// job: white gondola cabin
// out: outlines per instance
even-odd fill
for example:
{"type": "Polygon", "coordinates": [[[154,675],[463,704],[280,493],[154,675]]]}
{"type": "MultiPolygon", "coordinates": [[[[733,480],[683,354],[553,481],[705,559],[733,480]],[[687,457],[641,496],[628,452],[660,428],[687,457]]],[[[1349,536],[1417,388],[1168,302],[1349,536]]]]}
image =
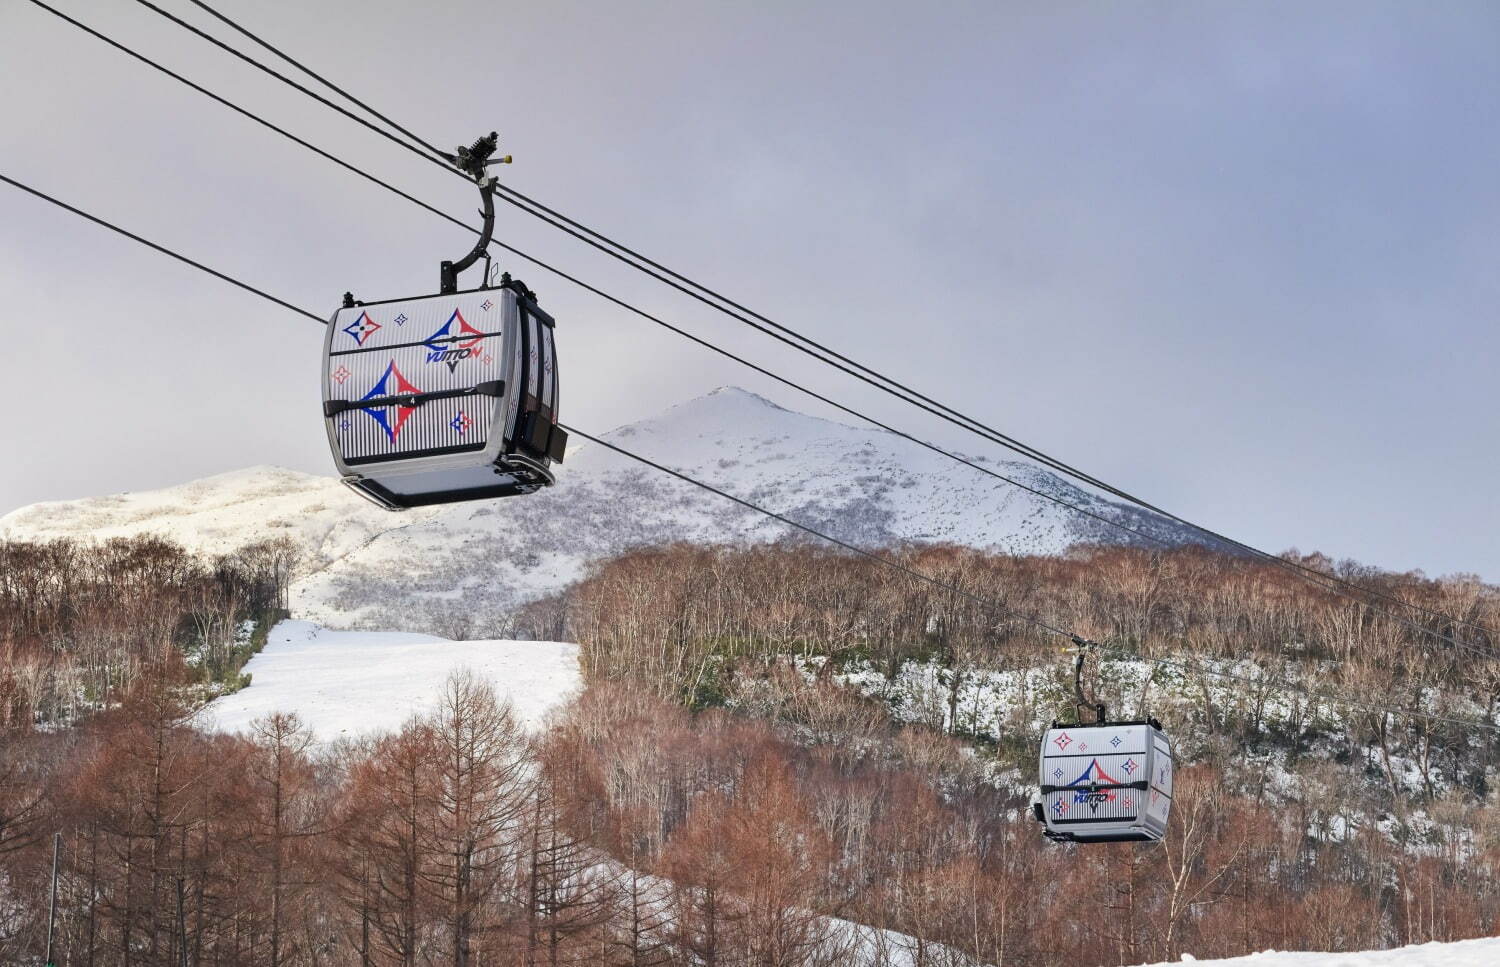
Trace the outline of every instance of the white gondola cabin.
{"type": "Polygon", "coordinates": [[[538,307],[533,293],[507,277],[499,287],[382,302],[358,303],[347,297],[329,325],[324,348],[323,399],[327,434],[338,470],[349,487],[392,511],[424,505],[531,493],[554,482],[550,464],[563,460],[567,434],[556,426],[559,390],[553,319],[538,307]]]}
{"type": "Polygon", "coordinates": [[[1172,798],[1173,768],[1171,743],[1156,720],[1066,726],[1055,723],[1043,736],[1039,759],[1041,793],[1033,802],[1034,817],[1043,824],[1046,837],[1059,841],[1098,842],[1157,841],[1165,835],[1172,798]]]}

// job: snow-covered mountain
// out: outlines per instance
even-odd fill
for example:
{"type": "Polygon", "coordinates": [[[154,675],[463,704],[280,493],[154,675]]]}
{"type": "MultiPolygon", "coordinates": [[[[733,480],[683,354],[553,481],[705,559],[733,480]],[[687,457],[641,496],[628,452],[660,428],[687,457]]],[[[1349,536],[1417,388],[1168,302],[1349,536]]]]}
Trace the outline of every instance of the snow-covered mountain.
{"type": "Polygon", "coordinates": [[[308,573],[346,556],[394,527],[433,516],[441,509],[422,508],[403,517],[390,514],[353,494],[334,477],[322,477],[276,467],[260,466],[219,474],[164,489],[66,501],[33,504],[0,517],[0,539],[33,540],[65,537],[103,539],[149,534],[164,535],[194,550],[213,554],[226,552],[256,541],[281,537],[291,538],[302,552],[301,571],[308,573]]]}
{"type": "MultiPolygon", "coordinates": [[[[329,478],[266,467],[237,471],[158,491],[33,505],[0,517],[0,538],[99,537],[158,532],[191,547],[220,552],[265,537],[288,536],[305,552],[292,603],[297,616],[332,627],[428,631],[454,638],[504,637],[499,618],[518,603],[558,589],[581,575],[588,563],[635,546],[677,540],[728,542],[775,540],[795,530],[603,448],[584,443],[573,447],[554,487],[536,496],[391,513],[378,510],[329,478]]],[[[743,389],[724,388],[604,435],[604,439],[852,543],[871,548],[903,542],[947,542],[1026,553],[1056,553],[1079,541],[1119,542],[1131,536],[883,431],[858,428],[788,410],[743,389]]],[[[1159,518],[1092,496],[1031,464],[975,459],[985,466],[1034,488],[1171,541],[1189,541],[1188,533],[1159,518]]]]}

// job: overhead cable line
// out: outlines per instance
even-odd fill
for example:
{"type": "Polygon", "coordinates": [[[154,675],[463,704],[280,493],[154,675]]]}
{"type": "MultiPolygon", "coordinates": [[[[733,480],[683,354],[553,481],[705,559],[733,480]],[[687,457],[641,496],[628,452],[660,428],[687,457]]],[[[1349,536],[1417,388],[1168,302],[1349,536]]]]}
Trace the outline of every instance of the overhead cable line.
{"type": "Polygon", "coordinates": [[[349,101],[435,155],[443,155],[443,151],[433,144],[315,71],[217,10],[202,0],[189,0],[195,5],[229,27],[272,53],[349,101]]]}
{"type": "MultiPolygon", "coordinates": [[[[545,270],[607,301],[694,343],[807,396],[986,475],[1004,482],[1062,507],[1166,548],[1176,546],[1164,538],[1130,526],[1041,490],[892,426],[763,367],[594,286],[587,282],[535,256],[503,242],[492,240],[492,244],[545,270]]],[[[479,235],[478,229],[395,186],[353,165],[345,160],[206,88],[150,58],[38,0],[30,1],[101,41],[302,147],[452,224],[479,235]]]]}
{"type": "MultiPolygon", "coordinates": [[[[992,611],[1024,621],[1047,633],[1063,637],[1080,646],[1097,644],[1044,620],[953,585],[883,555],[862,548],[775,512],[571,426],[562,426],[566,431],[675,478],[857,554],[882,564],[939,589],[971,600],[992,611]]],[[[0,173],[1,181],[150,248],[325,326],[328,322],[316,314],[128,230],[0,173]]],[[[1500,727],[1488,721],[1456,719],[1399,710],[1331,697],[1321,697],[1300,689],[1285,688],[1313,700],[1322,699],[1339,704],[1388,712],[1399,716],[1416,714],[1428,719],[1445,721],[1473,728],[1500,731],[1500,727]]],[[[1201,667],[1196,669],[1202,673],[1260,684],[1246,677],[1201,667]]],[[[1160,665],[1171,664],[1191,671],[1181,660],[1141,657],[1160,665]]]]}
{"type": "MultiPolygon", "coordinates": [[[[1055,496],[1028,486],[997,472],[896,429],[805,388],[743,359],[620,300],[545,262],[504,243],[494,242],[498,246],[603,298],[704,346],[819,400],[886,430],[988,475],[1004,481],[1057,504],[1121,530],[1166,547],[1174,546],[1164,539],[1129,526],[1078,506],[1055,496]]],[[[259,123],[349,170],[442,217],[473,232],[478,230],[395,187],[358,169],[342,160],[212,92],[51,7],[40,0],[30,0],[36,5],[198,91],[218,102],[259,123]]],[[[287,77],[227,45],[146,0],[136,1],[253,65],[364,126],[437,164],[445,170],[457,174],[447,163],[427,156],[420,150],[311,91],[287,77]]],[[[1286,560],[1242,545],[1259,556],[1279,565],[1289,565],[1305,573],[1304,580],[1326,591],[1347,597],[1353,596],[1333,585],[1314,578],[1325,579],[1357,590],[1363,594],[1391,600],[1455,623],[1475,628],[1489,635],[1488,630],[1471,623],[1433,612],[1413,603],[1394,598],[1286,560]]],[[[1435,637],[1459,648],[1489,658],[1490,653],[1479,647],[1456,639],[1438,630],[1430,628],[1376,607],[1368,600],[1359,601],[1375,613],[1399,622],[1418,632],[1435,637]]],[[[732,317],[817,359],[888,392],[887,388],[879,386],[866,377],[839,363],[831,361],[781,335],[771,331],[751,320],[729,313],[732,317]]],[[[534,216],[616,258],[621,258],[618,254],[605,250],[598,244],[518,203],[511,202],[534,216]]],[[[663,282],[721,311],[723,307],[715,306],[704,297],[664,278],[663,282]]],[[[330,83],[277,50],[277,54],[325,84],[330,83]]],[[[338,88],[330,84],[333,89],[390,123],[385,117],[338,88]]],[[[1152,509],[1154,512],[1190,527],[1197,527],[1166,512],[1152,509]]],[[[896,395],[900,398],[930,413],[935,412],[930,406],[896,395]]],[[[955,422],[952,418],[940,413],[934,413],[950,422],[955,422]]],[[[215,16],[228,23],[233,23],[215,11],[215,16]]],[[[1219,536],[1233,545],[1239,543],[1219,536]]],[[[1068,473],[1059,467],[1052,466],[1060,472],[1068,473]]],[[[257,42],[269,47],[265,42],[255,38],[257,42]]],[[[1111,489],[1099,482],[1103,489],[1111,489]]],[[[199,5],[209,9],[205,3],[199,5]]]]}
{"type": "Polygon", "coordinates": [[[816,341],[782,325],[676,273],[501,183],[496,184],[502,199],[530,215],[689,296],[840,371],[962,429],[1042,465],[1219,542],[1289,570],[1332,592],[1342,594],[1335,585],[1420,612],[1430,617],[1491,634],[1487,628],[1353,582],[1260,549],[1182,517],[1104,481],[959,412],[816,341]],[[613,246],[653,268],[648,269],[605,246],[613,246]],[[723,300],[724,306],[717,305],[708,298],[723,300]],[[805,346],[790,340],[801,340],[805,346]]]}
{"type": "Polygon", "coordinates": [[[279,298],[257,287],[221,272],[191,258],[127,230],[0,173],[1,181],[150,248],[160,253],[196,268],[220,280],[250,292],[293,312],[326,326],[328,320],[279,298]]]}
{"type": "MultiPolygon", "coordinates": [[[[1227,545],[1319,581],[1310,582],[1340,594],[1326,582],[1479,631],[1490,637],[1490,629],[1265,551],[1177,515],[1110,484],[913,389],[907,385],[767,317],[498,181],[496,185],[503,201],[732,318],[899,399],[1018,454],[1227,545]]],[[[432,156],[382,130],[147,0],[137,2],[407,149],[453,170],[431,155],[444,156],[440,149],[202,1],[190,0],[201,9],[416,142],[432,156]]],[[[1422,628],[1457,646],[1451,637],[1422,628]]]]}
{"type": "MultiPolygon", "coordinates": [[[[148,0],[135,0],[140,4],[180,27],[298,91],[395,144],[438,166],[445,171],[472,184],[472,179],[457,170],[437,151],[408,142],[267,65],[148,0]]],[[[39,0],[31,0],[35,5],[56,13],[54,9],[39,0]]]]}
{"type": "MultiPolygon", "coordinates": [[[[748,509],[804,531],[847,550],[895,568],[908,575],[969,598],[1015,618],[1022,619],[1051,634],[1060,636],[1079,644],[1087,643],[1085,639],[1043,620],[953,586],[877,553],[862,548],[693,478],[573,427],[563,426],[568,432],[725,498],[748,509]]],[[[276,304],[326,327],[328,320],[247,283],[53,196],[0,172],[0,181],[100,226],[276,304]]]]}

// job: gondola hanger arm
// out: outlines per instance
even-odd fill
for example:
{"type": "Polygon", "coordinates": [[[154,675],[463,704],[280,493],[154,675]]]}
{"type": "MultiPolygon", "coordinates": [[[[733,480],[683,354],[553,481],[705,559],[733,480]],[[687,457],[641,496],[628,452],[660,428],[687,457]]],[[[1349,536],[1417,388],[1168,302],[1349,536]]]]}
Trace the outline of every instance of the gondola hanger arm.
{"type": "Polygon", "coordinates": [[[468,147],[459,146],[453,154],[443,154],[444,159],[476,182],[481,193],[482,205],[480,212],[483,222],[479,237],[470,252],[457,262],[445,260],[440,263],[440,294],[452,294],[458,291],[457,275],[470,267],[482,257],[486,260],[485,284],[487,285],[490,273],[488,269],[488,250],[492,239],[495,215],[494,194],[497,178],[487,174],[485,169],[490,165],[511,163],[512,155],[491,157],[498,146],[498,133],[492,131],[489,135],[481,137],[468,147]]]}
{"type": "Polygon", "coordinates": [[[1075,720],[1082,724],[1084,709],[1092,707],[1096,715],[1096,721],[1101,724],[1107,722],[1107,709],[1103,703],[1093,703],[1086,697],[1082,685],[1082,673],[1088,651],[1098,647],[1096,642],[1085,638],[1075,633],[1070,636],[1075,656],[1073,679],[1073,685],[1075,697],[1075,720]]]}

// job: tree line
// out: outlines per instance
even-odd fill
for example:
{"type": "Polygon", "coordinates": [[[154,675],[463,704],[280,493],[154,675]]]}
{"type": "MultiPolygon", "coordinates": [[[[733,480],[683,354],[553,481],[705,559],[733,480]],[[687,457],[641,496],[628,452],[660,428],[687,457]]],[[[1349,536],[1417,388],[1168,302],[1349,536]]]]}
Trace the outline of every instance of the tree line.
{"type": "Polygon", "coordinates": [[[1193,546],[1162,552],[1119,547],[1077,547],[1064,556],[1008,555],[946,545],[891,550],[886,556],[955,590],[937,587],[865,558],[808,544],[793,543],[750,548],[679,545],[642,549],[596,564],[584,581],[523,611],[521,627],[538,636],[581,641],[591,677],[635,680],[664,696],[709,705],[737,664],[793,654],[870,658],[893,675],[904,661],[932,654],[958,670],[1054,653],[1059,641],[1029,618],[1147,657],[1184,653],[1222,659],[1293,660],[1377,676],[1404,687],[1464,685],[1493,702],[1500,684],[1492,658],[1500,647],[1500,589],[1465,575],[1437,580],[1289,553],[1288,560],[1353,582],[1357,589],[1343,596],[1274,564],[1193,546]]]}
{"type": "Polygon", "coordinates": [[[161,538],[146,536],[94,542],[61,539],[44,542],[0,541],[0,729],[75,722],[90,710],[108,707],[119,693],[129,689],[143,669],[164,663],[188,669],[209,695],[243,686],[240,669],[262,643],[271,624],[286,613],[295,549],[286,540],[257,543],[208,559],[161,538]]]}

